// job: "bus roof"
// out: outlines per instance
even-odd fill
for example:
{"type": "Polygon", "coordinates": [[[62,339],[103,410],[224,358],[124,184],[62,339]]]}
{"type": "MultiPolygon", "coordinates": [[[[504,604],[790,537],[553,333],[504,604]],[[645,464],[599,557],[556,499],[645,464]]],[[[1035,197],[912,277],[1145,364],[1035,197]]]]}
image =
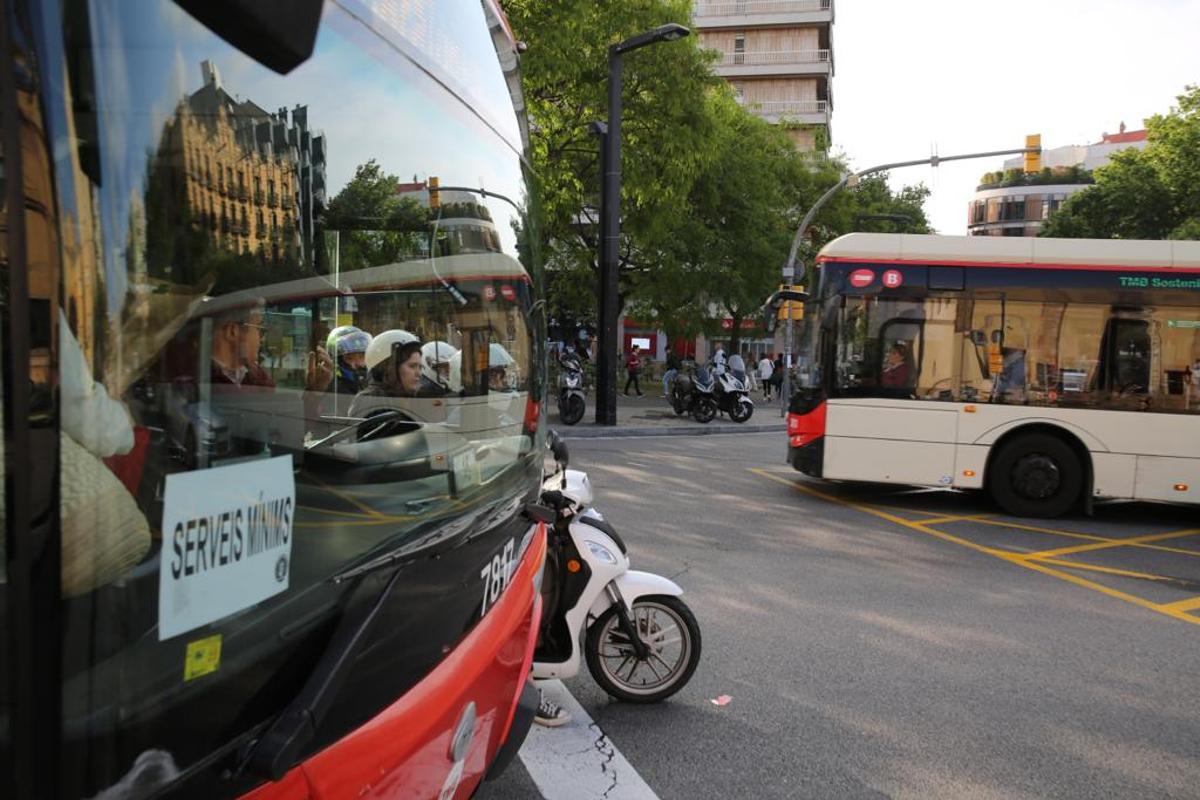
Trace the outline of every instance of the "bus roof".
{"type": "Polygon", "coordinates": [[[956,236],[900,234],[852,233],[840,237],[827,244],[818,255],[817,262],[911,262],[943,264],[984,264],[996,266],[1068,266],[1083,267],[1170,268],[1200,270],[1200,241],[1063,239],[1029,237],[956,236]]]}
{"type": "Polygon", "coordinates": [[[415,287],[436,286],[442,278],[448,282],[506,280],[530,284],[530,278],[519,261],[503,253],[487,252],[438,257],[434,259],[416,259],[331,275],[302,278],[206,298],[194,306],[193,316],[206,316],[263,302],[269,305],[286,301],[305,300],[364,292],[410,290],[415,287]]]}

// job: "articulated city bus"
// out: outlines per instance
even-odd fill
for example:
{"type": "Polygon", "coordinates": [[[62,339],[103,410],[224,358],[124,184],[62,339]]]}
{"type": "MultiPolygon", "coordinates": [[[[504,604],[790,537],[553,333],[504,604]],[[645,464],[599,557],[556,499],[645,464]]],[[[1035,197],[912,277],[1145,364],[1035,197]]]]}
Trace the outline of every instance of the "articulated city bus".
{"type": "Polygon", "coordinates": [[[1058,516],[1096,498],[1200,502],[1200,244],[1192,242],[1072,240],[867,234],[851,234],[829,243],[818,256],[819,278],[807,315],[819,377],[816,386],[802,388],[790,399],[788,462],[809,475],[831,479],[984,489],[1008,512],[1028,516],[1058,516]]]}
{"type": "Polygon", "coordinates": [[[494,0],[258,2],[254,0],[17,0],[4,5],[0,42],[8,58],[0,85],[4,199],[0,318],[5,483],[0,506],[0,779],[9,798],[466,797],[513,758],[531,723],[538,696],[528,678],[539,618],[546,529],[536,503],[541,482],[544,323],[536,302],[540,289],[515,41],[494,0]]]}

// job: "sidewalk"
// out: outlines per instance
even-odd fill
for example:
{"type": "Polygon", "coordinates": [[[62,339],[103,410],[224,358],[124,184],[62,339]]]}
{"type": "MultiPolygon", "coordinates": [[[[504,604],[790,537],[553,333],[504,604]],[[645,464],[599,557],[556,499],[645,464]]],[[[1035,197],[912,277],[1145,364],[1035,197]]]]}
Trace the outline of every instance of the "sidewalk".
{"type": "MultiPolygon", "coordinates": [[[[665,436],[675,436],[773,432],[782,432],[786,430],[785,420],[779,416],[779,400],[768,403],[761,402],[761,395],[752,398],[755,403],[754,414],[747,423],[734,423],[727,416],[719,414],[711,423],[700,424],[687,415],[677,416],[667,400],[659,396],[659,390],[641,397],[617,395],[617,426],[602,426],[595,423],[595,397],[590,393],[587,400],[587,410],[582,421],[574,426],[566,426],[559,422],[556,397],[547,402],[547,419],[552,428],[565,439],[577,438],[665,436]]],[[[652,387],[661,390],[661,384],[652,387]]]]}

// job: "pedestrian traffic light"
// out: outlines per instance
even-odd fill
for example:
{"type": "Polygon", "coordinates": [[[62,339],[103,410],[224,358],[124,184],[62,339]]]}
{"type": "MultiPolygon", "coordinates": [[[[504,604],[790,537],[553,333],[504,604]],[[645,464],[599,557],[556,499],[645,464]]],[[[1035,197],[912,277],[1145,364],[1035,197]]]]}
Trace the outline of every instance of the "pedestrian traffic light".
{"type": "Polygon", "coordinates": [[[1042,168],[1041,151],[1041,139],[1040,134],[1026,135],[1025,142],[1026,149],[1037,148],[1035,152],[1026,152],[1024,155],[1024,172],[1028,174],[1040,172],[1042,168]]]}
{"type": "Polygon", "coordinates": [[[429,206],[431,210],[438,211],[440,207],[439,178],[434,175],[427,180],[427,185],[429,196],[429,206]]]}

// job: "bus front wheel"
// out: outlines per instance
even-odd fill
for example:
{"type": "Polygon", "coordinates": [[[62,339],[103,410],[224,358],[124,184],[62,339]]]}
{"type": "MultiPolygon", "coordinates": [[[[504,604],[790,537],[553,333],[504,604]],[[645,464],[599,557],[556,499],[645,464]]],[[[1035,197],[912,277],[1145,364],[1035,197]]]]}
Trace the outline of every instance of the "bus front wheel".
{"type": "Polygon", "coordinates": [[[1058,517],[1070,511],[1079,501],[1083,483],[1083,468],[1079,458],[1071,446],[1058,437],[1043,433],[1027,433],[1019,436],[1004,444],[993,460],[988,471],[988,489],[991,496],[1002,509],[1015,516],[1049,518],[1058,517]]]}

